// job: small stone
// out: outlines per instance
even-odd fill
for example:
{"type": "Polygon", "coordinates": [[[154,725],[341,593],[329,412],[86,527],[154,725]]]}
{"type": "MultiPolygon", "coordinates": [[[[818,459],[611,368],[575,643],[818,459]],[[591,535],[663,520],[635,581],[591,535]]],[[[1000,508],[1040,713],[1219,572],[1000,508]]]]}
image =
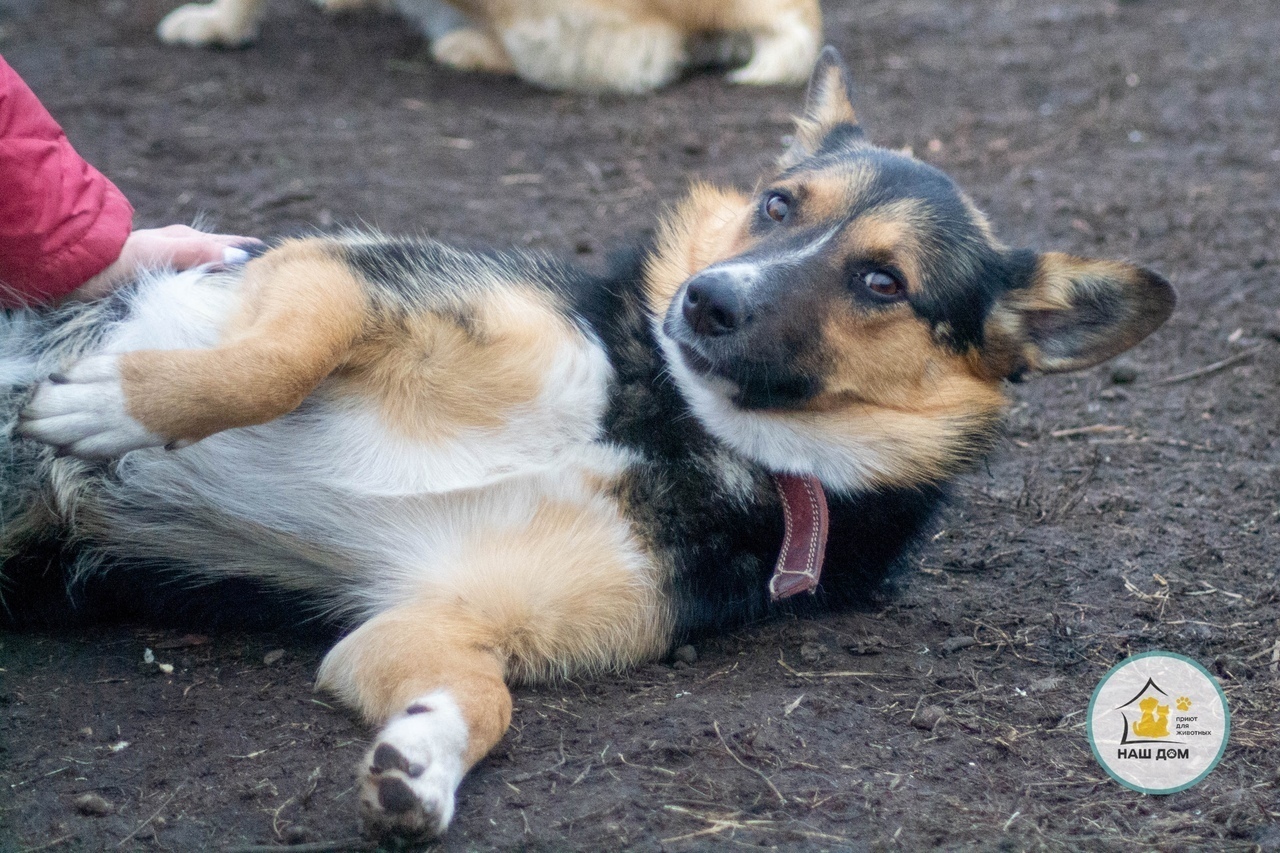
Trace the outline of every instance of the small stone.
{"type": "Polygon", "coordinates": [[[271,651],[264,655],[263,662],[265,665],[270,666],[274,665],[284,658],[285,652],[283,649],[277,649],[271,651]]]}
{"type": "Polygon", "coordinates": [[[963,649],[977,644],[977,640],[970,636],[955,636],[947,639],[941,643],[940,648],[944,654],[951,654],[963,649]]]}
{"type": "Polygon", "coordinates": [[[856,643],[845,648],[849,654],[856,656],[872,656],[881,654],[883,642],[879,637],[873,637],[856,643]]]}
{"type": "Polygon", "coordinates": [[[1098,397],[1105,401],[1123,401],[1131,399],[1130,395],[1124,390],[1116,388],[1108,388],[1099,392],[1098,397]]]}
{"type": "Polygon", "coordinates": [[[1178,635],[1189,640],[1194,640],[1203,641],[1213,638],[1213,631],[1209,625],[1192,622],[1188,622],[1178,631],[1178,635]]]}
{"type": "Polygon", "coordinates": [[[932,731],[946,718],[946,712],[942,707],[935,705],[931,705],[919,708],[910,720],[911,725],[921,730],[932,731]]]}
{"type": "Polygon", "coordinates": [[[696,663],[698,656],[696,649],[693,645],[683,645],[675,650],[674,655],[675,660],[690,665],[696,663]]]}
{"type": "Polygon", "coordinates": [[[827,647],[821,643],[811,642],[806,642],[801,645],[800,654],[802,661],[808,664],[813,664],[818,662],[824,658],[828,653],[827,647]]]}
{"type": "Polygon", "coordinates": [[[1113,384],[1129,384],[1134,382],[1141,374],[1141,370],[1137,364],[1130,360],[1121,358],[1112,363],[1110,373],[1110,379],[1113,384]]]}
{"type": "Polygon", "coordinates": [[[1031,681],[1029,688],[1030,692],[1035,693],[1046,693],[1057,689],[1065,683],[1066,679],[1061,676],[1056,675],[1052,675],[1031,681]]]}
{"type": "Polygon", "coordinates": [[[81,729],[80,728],[79,733],[80,737],[87,739],[92,738],[94,734],[93,728],[89,727],[85,727],[81,729]]]}
{"type": "Polygon", "coordinates": [[[1104,585],[1112,591],[1118,593],[1127,591],[1126,579],[1120,569],[1113,568],[1104,570],[1100,573],[1100,577],[1104,585]]]}
{"type": "Polygon", "coordinates": [[[114,813],[114,806],[98,794],[92,793],[85,793],[75,798],[74,805],[77,811],[86,816],[104,816],[114,813]]]}
{"type": "Polygon", "coordinates": [[[307,827],[298,825],[294,825],[285,829],[282,835],[282,839],[286,845],[296,845],[321,841],[319,834],[307,827]]]}

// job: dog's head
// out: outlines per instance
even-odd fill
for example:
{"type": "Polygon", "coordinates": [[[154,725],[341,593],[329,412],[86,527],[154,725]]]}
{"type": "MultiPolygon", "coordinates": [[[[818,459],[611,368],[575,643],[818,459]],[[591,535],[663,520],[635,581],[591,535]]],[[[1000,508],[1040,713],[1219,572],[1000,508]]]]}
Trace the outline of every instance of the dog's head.
{"type": "Polygon", "coordinates": [[[907,155],[871,145],[855,119],[849,73],[835,50],[828,47],[817,64],[793,143],[774,174],[751,196],[698,185],[666,221],[647,278],[647,293],[670,369],[694,412],[714,435],[772,470],[815,474],[833,489],[920,484],[946,479],[992,445],[1003,408],[1002,381],[1030,373],[1068,371],[1092,366],[1135,345],[1163,323],[1176,302],[1170,284],[1151,272],[1126,263],[1007,248],[995,237],[985,217],[944,173],[907,155]]]}

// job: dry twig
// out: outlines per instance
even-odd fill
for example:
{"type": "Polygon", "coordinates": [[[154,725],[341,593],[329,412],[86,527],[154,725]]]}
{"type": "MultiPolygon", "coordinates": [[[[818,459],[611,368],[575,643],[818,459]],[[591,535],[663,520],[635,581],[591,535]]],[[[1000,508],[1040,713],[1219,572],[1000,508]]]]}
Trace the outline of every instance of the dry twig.
{"type": "Polygon", "coordinates": [[[1262,344],[1232,356],[1191,371],[1158,380],[1152,384],[1160,386],[1166,386],[1196,379],[1214,373],[1243,361],[1251,357],[1264,349],[1266,345],[1262,344]]]}
{"type": "Polygon", "coordinates": [[[726,751],[734,761],[744,768],[760,777],[766,784],[777,798],[781,805],[786,805],[786,800],[774,784],[763,772],[756,768],[751,767],[741,760],[730,748],[722,735],[717,721],[713,721],[713,726],[718,738],[726,751]]]}

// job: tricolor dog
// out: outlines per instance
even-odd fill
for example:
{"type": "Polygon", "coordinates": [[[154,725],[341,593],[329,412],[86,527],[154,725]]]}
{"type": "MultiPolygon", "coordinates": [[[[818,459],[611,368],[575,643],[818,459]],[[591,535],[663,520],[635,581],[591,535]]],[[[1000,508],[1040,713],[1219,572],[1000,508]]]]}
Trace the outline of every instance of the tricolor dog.
{"type": "MultiPolygon", "coordinates": [[[[731,68],[730,81],[758,85],[803,83],[813,66],[821,41],[821,14],[817,0],[315,0],[327,12],[367,7],[393,7],[428,38],[432,55],[439,62],[459,70],[514,74],[543,88],[641,93],[665,85],[687,70],[731,68]]],[[[210,0],[181,6],[160,21],[159,38],[170,44],[237,46],[254,40],[267,0],[210,0]]]]}
{"type": "Polygon", "coordinates": [[[287,241],[237,270],[154,274],[102,304],[7,317],[0,339],[7,422],[1,549],[12,586],[34,571],[33,552],[56,550],[74,597],[100,577],[166,572],[180,584],[248,580],[286,595],[300,620],[319,612],[349,631],[324,659],[317,682],[379,730],[358,772],[363,821],[372,833],[436,834],[449,825],[460,780],[505,734],[513,707],[507,685],[612,670],[663,657],[676,644],[783,612],[843,605],[873,591],[926,526],[952,480],[997,442],[1008,377],[1087,368],[1136,344],[1169,317],[1175,294],[1161,277],[1134,265],[1005,247],[964,193],[934,167],[869,143],[854,118],[847,70],[833,49],[819,59],[792,146],[751,194],[699,185],[663,219],[657,240],[602,278],[535,253],[462,251],[436,242],[359,233],[287,241]]]}

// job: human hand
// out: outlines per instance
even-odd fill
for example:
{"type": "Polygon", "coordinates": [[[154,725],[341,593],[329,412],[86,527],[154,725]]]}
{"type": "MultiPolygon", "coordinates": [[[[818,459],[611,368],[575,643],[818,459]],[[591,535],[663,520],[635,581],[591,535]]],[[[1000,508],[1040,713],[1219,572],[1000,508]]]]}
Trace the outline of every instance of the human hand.
{"type": "Polygon", "coordinates": [[[68,295],[65,299],[73,301],[91,301],[104,296],[145,269],[167,267],[183,270],[203,264],[219,264],[232,265],[246,262],[250,257],[245,248],[262,244],[258,239],[231,235],[210,234],[182,225],[172,225],[161,228],[134,230],[125,241],[119,257],[102,271],[68,295]]]}

